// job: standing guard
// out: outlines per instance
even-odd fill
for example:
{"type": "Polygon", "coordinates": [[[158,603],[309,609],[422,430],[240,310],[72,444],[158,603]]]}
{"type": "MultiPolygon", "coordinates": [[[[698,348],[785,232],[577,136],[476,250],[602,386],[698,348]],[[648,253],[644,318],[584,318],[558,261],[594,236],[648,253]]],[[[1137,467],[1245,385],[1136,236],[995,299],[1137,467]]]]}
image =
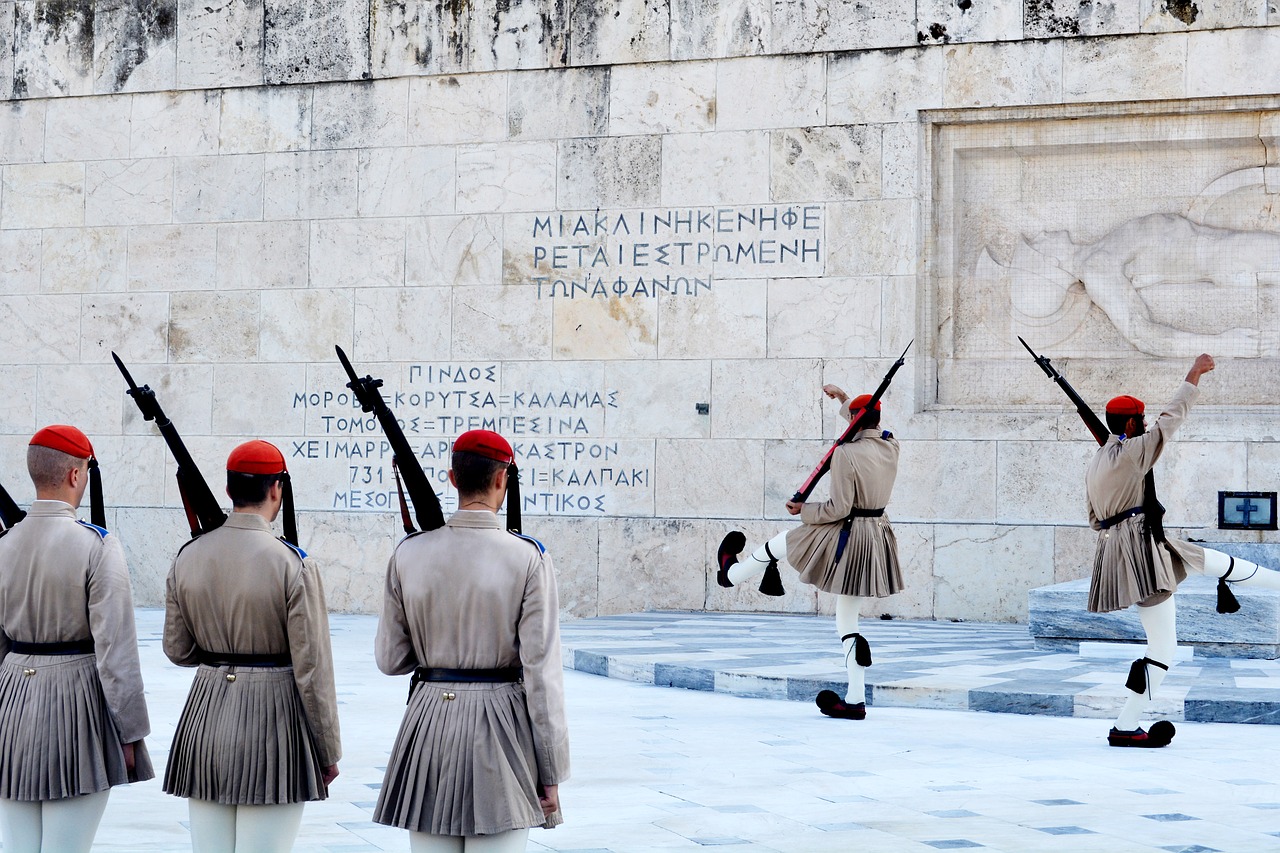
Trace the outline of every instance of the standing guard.
{"type": "Polygon", "coordinates": [[[830,398],[840,400],[840,415],[850,423],[847,440],[836,444],[829,456],[831,479],[829,499],[821,503],[804,502],[799,493],[786,503],[787,512],[801,517],[802,525],[771,538],[739,563],[746,541],[740,530],[727,533],[719,548],[717,582],[727,588],[759,575],[766,576],[759,589],[766,594],[782,595],[776,564],[784,559],[798,570],[801,580],[836,596],[835,620],[845,657],[849,686],[842,700],[834,691],[822,690],[815,699],[820,710],[829,717],[858,720],[865,719],[865,672],[872,662],[869,645],[857,628],[864,599],[890,596],[903,589],[894,533],[885,512],[896,478],[900,445],[890,432],[880,429],[880,397],[892,375],[892,370],[876,395],[860,395],[852,400],[836,385],[825,385],[822,390],[830,398]]]}
{"type": "Polygon", "coordinates": [[[513,472],[514,457],[510,444],[495,432],[474,429],[454,442],[449,481],[458,489],[459,507],[443,527],[409,535],[398,545],[388,565],[385,595],[374,648],[378,667],[387,675],[412,674],[408,704],[389,759],[374,816],[376,822],[409,829],[412,853],[461,852],[511,853],[526,850],[529,827],[560,824],[558,784],[568,777],[569,762],[558,617],[558,596],[552,560],[539,541],[504,528],[497,516],[513,472]]]}
{"type": "Polygon", "coordinates": [[[5,853],[88,853],[113,786],[154,777],[144,738],[150,731],[140,669],[129,575],[120,541],[101,526],[76,520],[75,513],[89,484],[89,467],[96,464],[88,437],[74,426],[56,425],[39,430],[30,441],[26,463],[37,494],[28,514],[0,533],[0,827],[5,853]]]}
{"type": "Polygon", "coordinates": [[[174,664],[198,668],[175,734],[164,781],[164,791],[188,799],[194,851],[288,851],[297,835],[305,802],[326,799],[329,783],[337,776],[340,747],[336,695],[326,607],[319,574],[302,549],[270,531],[290,489],[284,456],[266,441],[251,441],[234,448],[227,462],[227,491],[234,509],[224,523],[187,543],[177,554],[167,579],[164,651],[174,664]]]}
{"type": "Polygon", "coordinates": [[[1165,536],[1159,517],[1164,510],[1156,500],[1150,472],[1197,398],[1199,378],[1216,367],[1212,356],[1199,355],[1174,397],[1148,430],[1145,423],[1143,402],[1131,396],[1114,397],[1106,406],[1106,427],[1109,432],[1086,471],[1086,487],[1090,527],[1099,532],[1087,608],[1093,612],[1111,612],[1136,604],[1148,643],[1143,657],[1133,662],[1126,685],[1131,692],[1107,738],[1110,746],[1156,748],[1166,746],[1176,733],[1172,722],[1161,720],[1145,730],[1138,724],[1172,665],[1177,642],[1174,592],[1190,571],[1219,578],[1219,611],[1228,612],[1239,607],[1226,584],[1238,583],[1280,590],[1280,574],[1215,550],[1165,536]]]}

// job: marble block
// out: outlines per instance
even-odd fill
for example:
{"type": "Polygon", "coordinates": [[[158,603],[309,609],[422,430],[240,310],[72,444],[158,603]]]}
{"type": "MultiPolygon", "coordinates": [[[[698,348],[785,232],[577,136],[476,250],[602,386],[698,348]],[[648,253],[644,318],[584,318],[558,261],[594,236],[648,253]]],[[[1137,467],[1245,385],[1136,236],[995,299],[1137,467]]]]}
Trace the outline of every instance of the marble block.
{"type": "Polygon", "coordinates": [[[832,124],[856,124],[870,122],[915,121],[919,110],[942,107],[944,64],[944,50],[940,48],[912,48],[898,51],[862,51],[833,54],[827,65],[826,108],[828,122],[832,124]],[[894,85],[884,86],[884,80],[892,80],[894,85]]]}
{"type": "Polygon", "coordinates": [[[218,290],[250,290],[306,287],[308,282],[309,224],[303,220],[282,222],[246,222],[220,224],[217,229],[216,268],[218,290]]]}
{"type": "Polygon", "coordinates": [[[94,92],[102,93],[165,90],[174,88],[176,79],[176,40],[178,25],[178,0],[96,0],[94,19],[94,92]]]}
{"type": "Polygon", "coordinates": [[[78,362],[80,347],[79,334],[80,296],[63,294],[43,296],[24,295],[0,297],[0,326],[6,333],[0,336],[0,361],[10,365],[78,362]]]}
{"type": "Polygon", "coordinates": [[[570,60],[571,65],[614,65],[667,60],[670,50],[671,3],[648,0],[578,0],[571,9],[570,60]]]}
{"type": "Polygon", "coordinates": [[[938,524],[934,529],[934,618],[985,621],[1019,621],[1026,616],[1025,604],[1028,591],[1043,585],[1053,578],[1053,528],[1049,526],[1010,527],[990,525],[955,526],[938,524]]]}
{"type": "Polygon", "coordinates": [[[84,220],[85,163],[72,163],[13,165],[4,167],[1,182],[3,187],[3,210],[0,214],[0,228],[16,228],[63,227],[82,225],[84,220]]]}
{"type": "Polygon", "coordinates": [[[17,98],[89,95],[93,93],[94,21],[95,0],[36,0],[36,2],[22,2],[14,4],[13,33],[13,96],[17,98]]]}
{"type": "Polygon", "coordinates": [[[607,435],[623,438],[707,438],[710,431],[710,417],[697,413],[696,404],[710,399],[711,389],[710,363],[703,361],[681,360],[640,361],[636,360],[617,360],[603,363],[604,382],[617,406],[606,408],[604,427],[607,435]]]}
{"type": "Polygon", "coordinates": [[[773,25],[773,0],[671,0],[671,60],[683,60],[766,54],[771,50],[773,25]]]}
{"type": "Polygon", "coordinates": [[[174,166],[174,219],[178,222],[203,222],[259,220],[263,217],[264,181],[264,154],[245,154],[182,158],[176,158],[174,166]]]}
{"type": "Polygon", "coordinates": [[[1029,38],[1054,38],[1066,36],[1088,36],[1137,32],[1140,24],[1140,0],[1102,0],[1095,2],[1088,0],[1043,0],[1035,3],[1027,3],[1024,18],[1024,37],[1029,38]]]}
{"type": "Polygon", "coordinates": [[[508,89],[508,132],[511,139],[532,140],[598,136],[605,133],[608,125],[609,69],[585,68],[564,68],[528,72],[510,75],[508,89]]]}
{"type": "Polygon", "coordinates": [[[501,141],[508,136],[507,108],[508,96],[508,74],[492,73],[420,78],[410,80],[408,115],[409,142],[441,144],[501,141]]]}
{"type": "Polygon", "coordinates": [[[362,82],[339,82],[314,87],[312,111],[312,149],[356,148],[380,146],[397,146],[406,144],[408,120],[408,79],[362,82]]]}
{"type": "Polygon", "coordinates": [[[358,196],[359,151],[354,150],[324,151],[266,154],[265,161],[264,218],[287,220],[327,219],[349,217],[356,208],[358,196]]]}
{"type": "Polygon", "coordinates": [[[598,581],[598,608],[600,614],[632,613],[652,609],[702,609],[705,603],[705,582],[706,564],[702,524],[688,520],[642,519],[604,519],[599,522],[599,548],[601,553],[609,554],[608,569],[600,574],[598,581]]]}
{"type": "Polygon", "coordinates": [[[463,285],[496,284],[502,282],[502,249],[503,225],[499,216],[470,215],[466,216],[437,216],[408,219],[407,224],[405,259],[405,286],[437,286],[446,287],[463,285]]]}
{"type": "Polygon", "coordinates": [[[336,343],[345,349],[352,343],[354,322],[354,291],[342,289],[300,289],[262,291],[259,345],[259,356],[264,362],[272,364],[301,361],[312,362],[331,358],[336,343]]]}
{"type": "MultiPolygon", "coordinates": [[[[42,289],[41,282],[43,259],[43,242],[51,238],[42,235],[41,229],[0,231],[0,292],[9,295],[36,293],[42,289]]],[[[60,230],[48,229],[43,235],[64,233],[60,230]]],[[[67,229],[78,233],[81,229],[67,229]]]]}
{"type": "Polygon", "coordinates": [[[715,64],[708,62],[662,63],[616,66],[611,69],[609,93],[609,133],[616,135],[674,132],[700,132],[714,129],[717,109],[715,64]]]}
{"type": "MultiPolygon", "coordinates": [[[[1216,613],[1216,579],[1191,575],[1174,594],[1178,612],[1178,642],[1193,646],[1196,656],[1280,659],[1280,592],[1232,585],[1232,591],[1242,606],[1234,615],[1216,613]]],[[[1028,628],[1038,649],[1074,650],[1083,641],[1111,640],[1143,642],[1144,634],[1136,608],[1104,614],[1090,613],[1087,609],[1089,578],[1083,578],[1031,590],[1028,594],[1028,628]]],[[[1140,656],[1142,646],[1136,645],[1134,657],[1140,656]]],[[[1229,546],[1215,545],[1225,551],[1229,546]]]]}
{"type": "Polygon", "coordinates": [[[1023,37],[1023,1],[1019,0],[992,0],[976,3],[951,0],[922,0],[917,5],[917,39],[923,42],[981,42],[1018,40],[1023,37]]]}
{"type": "Polygon", "coordinates": [[[1181,32],[1191,29],[1222,30],[1235,28],[1264,27],[1268,22],[1268,3],[1257,0],[1218,0],[1212,3],[1196,3],[1172,0],[1140,0],[1141,31],[1146,32],[1181,32]]]}
{"type": "Polygon", "coordinates": [[[1063,98],[1068,101],[1097,101],[1130,100],[1139,96],[1145,99],[1180,98],[1187,94],[1188,38],[1186,34],[1165,34],[1138,39],[1129,37],[1071,40],[1064,45],[1062,78],[1063,98]]]}
{"type": "MultiPolygon", "coordinates": [[[[43,158],[43,151],[48,101],[11,101],[0,103],[0,163],[40,162],[43,158]]],[[[0,15],[4,7],[0,5],[0,15]]],[[[4,45],[0,39],[0,49],[4,45]]],[[[5,91],[0,88],[0,95],[5,91]]]]}
{"type": "Polygon", "coordinates": [[[337,80],[357,80],[369,77],[369,0],[264,0],[264,78],[268,84],[285,84],[337,80]]]}
{"type": "Polygon", "coordinates": [[[14,41],[14,29],[12,25],[15,19],[15,5],[14,0],[0,0],[0,21],[6,22],[4,26],[0,26],[0,56],[7,57],[0,65],[0,97],[7,98],[12,97],[14,64],[9,58],[13,55],[14,41]]]}
{"type": "Polygon", "coordinates": [[[47,102],[44,147],[44,158],[46,162],[77,160],[102,160],[128,158],[130,149],[130,118],[132,99],[127,96],[103,96],[83,99],[52,99],[47,102]]]}
{"type": "Polygon", "coordinates": [[[130,155],[136,157],[189,156],[212,155],[218,153],[218,132],[221,107],[221,93],[218,89],[187,92],[161,92],[136,95],[132,99],[130,155]]]}
{"type": "Polygon", "coordinates": [[[737,280],[715,279],[709,291],[694,298],[663,293],[659,300],[659,322],[658,357],[683,359],[708,358],[763,358],[766,354],[766,332],[768,317],[768,282],[764,280],[737,280]]]}
{"type": "Polygon", "coordinates": [[[767,131],[736,131],[710,133],[665,135],[662,139],[662,203],[672,205],[748,204],[761,202],[768,198],[769,182],[770,138],[767,131]]]}
{"type": "Polygon", "coordinates": [[[384,286],[402,286],[404,278],[405,221],[401,219],[352,219],[313,222],[311,230],[310,287],[321,289],[384,286]]]}
{"type": "Polygon", "coordinates": [[[457,211],[468,213],[481,213],[554,209],[556,202],[557,146],[556,142],[521,142],[464,146],[457,150],[457,211]]]}
{"type": "Polygon", "coordinates": [[[264,0],[178,0],[177,85],[181,88],[227,87],[261,85],[264,78],[264,0]]]}
{"type": "Polygon", "coordinates": [[[312,94],[310,87],[260,88],[225,89],[222,94],[219,133],[219,153],[226,154],[290,151],[307,149],[310,142],[312,94]]]}
{"type": "Polygon", "coordinates": [[[908,46],[916,43],[916,9],[912,3],[882,3],[850,2],[845,0],[774,0],[772,46],[774,52],[783,53],[908,46]]]}
{"type": "Polygon", "coordinates": [[[661,136],[601,137],[566,140],[560,144],[557,199],[559,208],[578,209],[640,207],[658,204],[660,193],[661,136]]]}
{"type": "Polygon", "coordinates": [[[217,225],[177,225],[172,226],[136,227],[129,229],[128,256],[128,286],[130,290],[214,290],[216,281],[217,257],[217,225]]]}
{"type": "Polygon", "coordinates": [[[178,363],[201,362],[217,362],[241,359],[256,359],[258,351],[260,300],[257,292],[232,291],[228,292],[185,292],[170,294],[168,348],[169,359],[178,363]]]}
{"type": "Polygon", "coordinates": [[[721,130],[746,130],[781,127],[809,127],[822,124],[825,116],[825,58],[820,55],[790,57],[749,57],[717,63],[716,100],[716,129],[721,130]]]}
{"type": "Polygon", "coordinates": [[[164,361],[166,354],[166,340],[169,322],[169,295],[164,293],[88,294],[82,302],[81,325],[81,362],[111,362],[110,351],[115,350],[136,360],[148,362],[164,361]]]}
{"type": "Polygon", "coordinates": [[[173,217],[174,161],[170,158],[148,158],[132,160],[108,160],[85,163],[85,194],[84,209],[85,225],[136,225],[170,223],[173,217]]]}
{"type": "Polygon", "coordinates": [[[773,200],[804,202],[877,198],[881,196],[883,154],[881,128],[877,126],[839,126],[835,127],[806,127],[772,132],[771,193],[773,200]]]}

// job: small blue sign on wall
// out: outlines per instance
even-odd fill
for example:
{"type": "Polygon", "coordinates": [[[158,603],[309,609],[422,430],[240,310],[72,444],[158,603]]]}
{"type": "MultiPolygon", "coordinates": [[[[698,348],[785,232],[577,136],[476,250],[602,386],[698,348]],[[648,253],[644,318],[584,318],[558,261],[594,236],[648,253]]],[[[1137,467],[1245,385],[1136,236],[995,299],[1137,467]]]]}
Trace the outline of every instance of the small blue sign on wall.
{"type": "Polygon", "coordinates": [[[1237,491],[1219,491],[1218,496],[1218,529],[1261,530],[1277,530],[1277,492],[1237,491]]]}

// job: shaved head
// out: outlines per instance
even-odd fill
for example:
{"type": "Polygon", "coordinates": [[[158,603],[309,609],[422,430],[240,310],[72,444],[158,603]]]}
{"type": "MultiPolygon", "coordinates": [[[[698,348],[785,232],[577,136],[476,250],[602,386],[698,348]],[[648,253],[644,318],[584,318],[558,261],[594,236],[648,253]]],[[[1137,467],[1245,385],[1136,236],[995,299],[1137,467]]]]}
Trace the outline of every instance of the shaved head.
{"type": "Polygon", "coordinates": [[[38,445],[29,445],[27,453],[27,465],[29,474],[36,489],[56,489],[62,485],[69,471],[74,469],[85,470],[88,464],[88,459],[79,458],[55,449],[38,445]]]}

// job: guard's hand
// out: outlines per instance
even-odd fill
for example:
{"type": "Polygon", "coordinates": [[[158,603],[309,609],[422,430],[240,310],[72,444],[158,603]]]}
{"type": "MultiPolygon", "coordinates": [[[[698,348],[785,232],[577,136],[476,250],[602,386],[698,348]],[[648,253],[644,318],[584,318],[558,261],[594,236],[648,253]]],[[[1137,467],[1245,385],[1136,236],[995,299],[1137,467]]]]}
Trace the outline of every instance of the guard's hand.
{"type": "Polygon", "coordinates": [[[1186,381],[1194,385],[1198,385],[1199,378],[1204,374],[1210,372],[1215,369],[1215,362],[1212,356],[1205,352],[1197,357],[1192,367],[1186,377],[1186,381]]]}
{"type": "Polygon", "coordinates": [[[539,796],[539,802],[545,816],[549,816],[560,809],[560,805],[558,795],[558,785],[547,785],[542,787],[539,796]]]}
{"type": "Polygon", "coordinates": [[[833,384],[827,384],[822,387],[823,393],[830,398],[840,400],[842,403],[848,400],[848,395],[840,388],[833,384]]]}
{"type": "Polygon", "coordinates": [[[325,767],[322,770],[322,779],[326,788],[339,776],[339,769],[337,764],[333,764],[325,767]]]}
{"type": "Polygon", "coordinates": [[[788,500],[786,503],[786,509],[789,514],[794,516],[800,514],[803,506],[803,502],[797,502],[788,500]]]}

